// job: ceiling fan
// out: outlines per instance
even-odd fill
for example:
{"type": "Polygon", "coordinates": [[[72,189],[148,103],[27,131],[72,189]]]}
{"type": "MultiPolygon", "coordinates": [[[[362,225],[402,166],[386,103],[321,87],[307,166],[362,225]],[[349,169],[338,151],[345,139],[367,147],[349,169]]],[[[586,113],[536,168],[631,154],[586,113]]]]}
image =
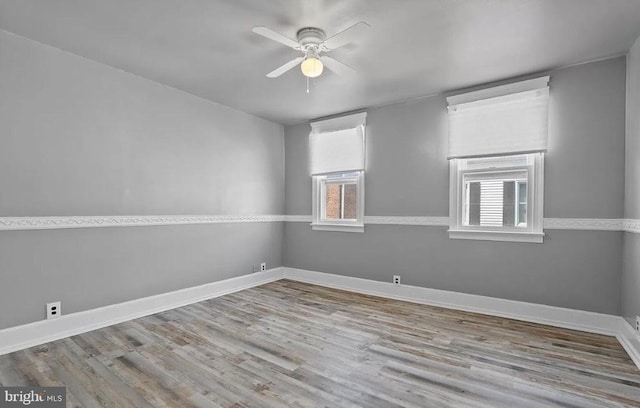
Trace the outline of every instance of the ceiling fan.
{"type": "Polygon", "coordinates": [[[302,52],[303,56],[297,57],[265,75],[270,78],[276,78],[298,65],[305,76],[309,78],[315,78],[322,74],[324,66],[337,74],[348,75],[356,73],[352,68],[327,55],[323,55],[347,44],[355,41],[368,31],[370,27],[366,22],[359,22],[327,39],[324,30],[313,27],[306,27],[297,31],[297,41],[289,38],[266,27],[260,26],[252,28],[253,32],[302,52]]]}

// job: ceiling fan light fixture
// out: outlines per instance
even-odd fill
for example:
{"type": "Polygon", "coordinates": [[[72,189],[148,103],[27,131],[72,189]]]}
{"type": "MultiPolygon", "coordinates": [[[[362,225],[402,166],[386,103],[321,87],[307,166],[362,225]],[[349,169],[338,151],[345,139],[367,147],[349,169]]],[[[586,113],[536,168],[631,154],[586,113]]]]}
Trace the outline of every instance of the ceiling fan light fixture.
{"type": "Polygon", "coordinates": [[[312,56],[304,59],[300,66],[302,72],[306,77],[313,78],[320,76],[322,74],[324,66],[322,62],[317,58],[312,56]]]}

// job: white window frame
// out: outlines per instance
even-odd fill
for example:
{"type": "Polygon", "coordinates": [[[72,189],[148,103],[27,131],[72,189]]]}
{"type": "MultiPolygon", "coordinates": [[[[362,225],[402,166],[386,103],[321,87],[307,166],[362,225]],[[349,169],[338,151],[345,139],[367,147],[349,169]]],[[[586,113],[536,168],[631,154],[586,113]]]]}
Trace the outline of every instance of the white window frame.
{"type": "Polygon", "coordinates": [[[449,238],[454,239],[462,239],[525,242],[542,243],[544,238],[543,225],[544,181],[544,153],[539,152],[527,154],[499,157],[450,159],[450,221],[449,238]],[[500,174],[521,174],[526,170],[527,186],[527,226],[500,227],[476,226],[464,225],[465,215],[465,179],[470,178],[480,179],[490,177],[500,178],[500,174]],[[495,159],[497,163],[509,157],[526,157],[526,163],[512,166],[501,164],[492,165],[490,161],[495,159]],[[476,168],[469,168],[469,162],[482,163],[483,159],[487,161],[486,166],[476,164],[476,168]]]}
{"type": "Polygon", "coordinates": [[[312,208],[313,216],[311,226],[313,230],[347,232],[364,232],[364,170],[340,173],[324,174],[312,176],[312,208]],[[350,183],[356,185],[356,219],[339,220],[331,219],[326,219],[326,185],[332,183],[350,183]]]}

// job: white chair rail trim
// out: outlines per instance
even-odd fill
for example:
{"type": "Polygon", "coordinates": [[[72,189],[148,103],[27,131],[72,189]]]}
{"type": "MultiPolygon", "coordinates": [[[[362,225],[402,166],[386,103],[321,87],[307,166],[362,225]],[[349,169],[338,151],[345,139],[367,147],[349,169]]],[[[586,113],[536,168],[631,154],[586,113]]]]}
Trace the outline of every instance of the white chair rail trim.
{"type": "Polygon", "coordinates": [[[633,233],[640,233],[640,219],[623,219],[622,222],[622,230],[626,232],[633,233]]]}
{"type": "Polygon", "coordinates": [[[593,230],[616,231],[623,231],[623,219],[599,219],[577,218],[544,218],[544,229],[558,229],[581,230],[593,230]]]}
{"type": "MultiPolygon", "coordinates": [[[[244,223],[285,222],[296,222],[311,223],[312,219],[311,215],[134,215],[132,216],[63,216],[41,217],[0,217],[0,231],[58,229],[108,227],[156,226],[169,225],[244,223]]],[[[633,233],[640,233],[640,219],[567,218],[544,218],[544,228],[551,230],[586,230],[609,231],[623,231],[633,233]]],[[[364,225],[396,225],[419,226],[434,226],[449,227],[449,216],[364,216],[364,225]]]]}
{"type": "MultiPolygon", "coordinates": [[[[584,230],[607,231],[622,231],[636,233],[640,233],[640,219],[614,219],[592,218],[544,218],[544,228],[551,230],[584,230]]],[[[443,216],[439,217],[435,216],[365,216],[364,221],[365,225],[369,224],[380,225],[403,225],[426,226],[438,226],[449,227],[449,216],[443,216]]],[[[311,215],[285,215],[285,221],[290,222],[311,222],[311,215]]]]}
{"type": "Polygon", "coordinates": [[[0,230],[28,230],[109,227],[151,226],[168,225],[203,224],[240,223],[281,222],[285,220],[285,216],[281,215],[151,215],[149,216],[92,216],[40,217],[0,217],[0,230]]]}

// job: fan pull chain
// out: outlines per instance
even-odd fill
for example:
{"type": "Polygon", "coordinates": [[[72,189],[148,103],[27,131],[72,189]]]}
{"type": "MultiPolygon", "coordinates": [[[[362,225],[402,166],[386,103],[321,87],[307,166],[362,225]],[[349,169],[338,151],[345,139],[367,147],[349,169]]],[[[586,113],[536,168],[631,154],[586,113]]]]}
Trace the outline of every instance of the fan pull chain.
{"type": "Polygon", "coordinates": [[[310,86],[309,88],[310,78],[308,77],[306,77],[306,91],[308,95],[310,92],[310,86]]]}

